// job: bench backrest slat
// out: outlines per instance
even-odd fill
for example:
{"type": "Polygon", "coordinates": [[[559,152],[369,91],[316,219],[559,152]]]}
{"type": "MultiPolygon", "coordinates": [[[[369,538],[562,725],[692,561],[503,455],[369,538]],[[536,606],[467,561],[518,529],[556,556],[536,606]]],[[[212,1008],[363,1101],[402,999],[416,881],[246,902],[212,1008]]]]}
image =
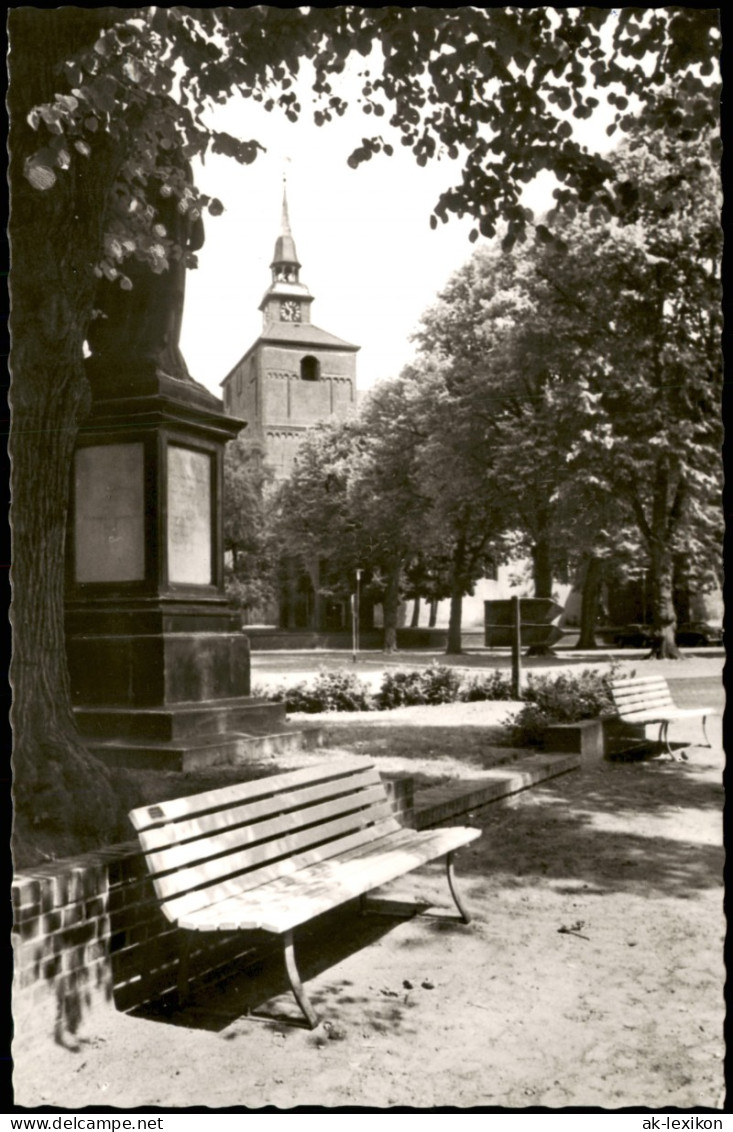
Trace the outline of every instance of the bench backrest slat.
{"type": "MultiPolygon", "coordinates": [[[[248,822],[222,832],[211,834],[204,831],[202,836],[147,854],[148,867],[155,874],[179,870],[192,866],[197,869],[196,863],[222,857],[222,865],[226,866],[225,854],[263,843],[277,844],[277,839],[287,837],[307,827],[313,840],[320,838],[321,825],[350,814],[350,819],[345,818],[347,824],[360,827],[371,820],[374,807],[381,803],[379,817],[385,802],[384,788],[380,784],[358,792],[329,799],[322,803],[288,810],[265,820],[248,822]]],[[[251,852],[252,860],[257,859],[254,848],[251,852]]],[[[282,801],[287,802],[289,795],[284,795],[282,801]]]]}
{"type": "MultiPolygon", "coordinates": [[[[258,844],[253,847],[200,862],[196,865],[152,878],[158,896],[163,900],[189,889],[207,886],[228,876],[236,877],[240,891],[249,886],[243,876],[257,865],[295,854],[300,850],[332,840],[340,835],[364,828],[388,817],[392,812],[389,804],[386,800],[381,807],[375,807],[344,817],[258,844]]],[[[395,829],[400,828],[395,820],[395,829]]]]}
{"type": "Polygon", "coordinates": [[[175,898],[162,902],[162,908],[169,921],[174,922],[188,914],[276,879],[294,874],[300,869],[370,843],[394,831],[397,824],[392,817],[376,825],[361,829],[331,841],[326,844],[309,849],[255,870],[243,877],[230,877],[211,887],[186,892],[175,898]]]}
{"type": "Polygon", "coordinates": [[[614,689],[614,695],[630,698],[648,698],[658,696],[662,696],[666,698],[670,698],[671,694],[667,686],[656,684],[645,687],[636,685],[626,688],[622,686],[616,686],[614,689]]]}
{"type": "Polygon", "coordinates": [[[131,817],[138,830],[155,890],[170,920],[289,874],[295,869],[327,859],[335,853],[358,846],[403,829],[394,815],[378,770],[368,759],[350,759],[222,788],[186,798],[180,798],[134,810],[131,817]]]}
{"type": "Polygon", "coordinates": [[[614,702],[621,718],[632,719],[636,716],[675,707],[666,679],[660,676],[623,678],[611,681],[611,685],[614,702]]]}
{"type": "Polygon", "coordinates": [[[614,693],[614,699],[617,705],[631,708],[649,706],[672,706],[673,702],[670,696],[660,692],[655,692],[649,695],[640,695],[635,693],[631,693],[624,695],[620,693],[614,693]]]}
{"type": "MultiPolygon", "coordinates": [[[[343,776],[314,784],[297,784],[284,790],[275,792],[270,788],[268,796],[238,805],[230,805],[225,808],[201,813],[176,821],[171,820],[150,829],[140,832],[139,838],[144,851],[150,854],[149,863],[153,860],[152,855],[154,851],[183,843],[208,834],[212,835],[229,828],[264,819],[270,815],[305,807],[312,803],[343,795],[345,791],[356,791],[376,786],[381,787],[381,779],[375,767],[370,766],[344,781],[343,776]]],[[[268,780],[263,778],[260,783],[262,793],[268,780]]]]}
{"type": "Polygon", "coordinates": [[[137,832],[210,810],[221,809],[272,795],[275,790],[282,791],[301,784],[310,784],[338,779],[347,780],[373,764],[363,759],[342,759],[330,763],[246,782],[234,784],[188,797],[175,798],[162,802],[137,808],[128,815],[137,832]]]}

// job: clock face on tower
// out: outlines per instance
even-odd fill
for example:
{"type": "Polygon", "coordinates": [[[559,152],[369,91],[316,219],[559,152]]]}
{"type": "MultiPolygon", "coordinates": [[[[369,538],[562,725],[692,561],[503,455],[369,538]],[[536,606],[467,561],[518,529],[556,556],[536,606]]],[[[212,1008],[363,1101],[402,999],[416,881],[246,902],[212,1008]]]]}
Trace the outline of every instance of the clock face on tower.
{"type": "Polygon", "coordinates": [[[301,310],[300,305],[297,301],[291,300],[287,300],[280,303],[280,315],[282,321],[293,322],[299,322],[301,319],[301,310]]]}

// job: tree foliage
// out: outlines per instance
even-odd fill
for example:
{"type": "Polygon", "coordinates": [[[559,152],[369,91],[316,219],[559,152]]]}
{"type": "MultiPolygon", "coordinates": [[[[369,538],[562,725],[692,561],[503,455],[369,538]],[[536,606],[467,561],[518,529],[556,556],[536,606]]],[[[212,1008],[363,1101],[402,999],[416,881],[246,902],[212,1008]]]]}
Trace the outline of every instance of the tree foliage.
{"type": "Polygon", "coordinates": [[[701,569],[719,570],[721,541],[722,433],[720,410],[722,387],[720,263],[722,242],[716,148],[706,136],[693,140],[634,137],[619,156],[619,170],[633,203],[623,224],[613,223],[587,237],[584,279],[587,306],[603,311],[605,326],[597,326],[594,364],[591,379],[598,410],[592,428],[572,453],[575,467],[598,470],[634,524],[650,570],[658,654],[675,656],[673,578],[675,557],[681,553],[700,577],[701,569]]]}
{"type": "Polygon", "coordinates": [[[273,490],[272,478],[260,461],[240,438],[227,444],[224,459],[224,490],[223,495],[225,570],[225,581],[227,593],[231,601],[249,614],[253,611],[262,613],[277,601],[277,592],[274,583],[276,564],[273,541],[270,502],[273,490]]]}
{"type": "Polygon", "coordinates": [[[418,581],[428,579],[424,593],[451,597],[452,609],[448,651],[461,652],[460,615],[461,599],[502,553],[502,534],[505,515],[501,493],[492,489],[490,448],[485,444],[485,426],[480,418],[471,419],[467,404],[452,391],[446,368],[426,363],[418,367],[409,367],[397,378],[374,386],[356,419],[322,425],[309,431],[301,443],[294,470],[280,492],[278,503],[278,530],[284,555],[299,558],[323,593],[335,586],[342,598],[351,593],[356,568],[364,570],[363,594],[383,605],[386,650],[395,649],[399,601],[412,592],[418,581]]]}
{"type": "Polygon", "coordinates": [[[437,351],[451,368],[469,411],[466,420],[484,418],[496,481],[527,549],[533,551],[537,596],[548,596],[550,579],[570,550],[599,557],[632,543],[651,572],[655,623],[663,656],[674,654],[673,562],[682,551],[692,566],[713,565],[720,557],[721,334],[719,189],[715,145],[710,136],[658,135],[639,125],[617,153],[617,181],[627,203],[623,217],[612,217],[600,208],[583,215],[566,206],[553,217],[556,239],[550,241],[540,228],[534,243],[510,255],[491,247],[481,250],[450,282],[436,306],[427,313],[417,339],[424,350],[437,351]]]}
{"type": "Polygon", "coordinates": [[[405,368],[400,379],[400,411],[407,425],[420,436],[413,475],[420,487],[423,503],[414,547],[419,559],[431,566],[435,577],[444,576],[450,606],[447,653],[461,653],[462,598],[505,556],[504,530],[506,525],[505,499],[495,478],[496,465],[484,416],[474,412],[459,373],[440,358],[423,355],[416,364],[405,368]]]}
{"type": "Polygon", "coordinates": [[[277,527],[284,556],[299,559],[310,574],[314,589],[322,595],[333,593],[345,599],[353,590],[356,569],[364,571],[362,595],[384,605],[385,647],[390,651],[395,648],[398,609],[403,587],[403,572],[417,544],[417,531],[422,518],[422,498],[414,473],[415,427],[403,410],[398,383],[386,382],[375,388],[357,419],[325,424],[310,430],[301,443],[294,469],[279,493],[277,527]]]}
{"type": "Polygon", "coordinates": [[[450,373],[449,383],[460,410],[450,431],[457,451],[485,461],[485,492],[502,501],[506,551],[531,558],[535,597],[552,597],[552,580],[567,573],[573,558],[604,545],[604,524],[598,521],[600,511],[606,512],[606,528],[610,520],[611,493],[601,482],[578,477],[567,456],[595,414],[575,312],[568,311],[560,325],[551,282],[543,277],[543,265],[553,251],[540,240],[506,252],[495,244],[482,248],[453,276],[435,304],[425,314],[415,338],[424,355],[439,357],[450,373]]]}
{"type": "MultiPolygon", "coordinates": [[[[244,9],[159,8],[37,11],[11,10],[11,46],[20,67],[42,37],[61,31],[51,90],[14,88],[12,99],[17,155],[29,184],[46,193],[60,180],[82,178],[111,140],[117,154],[96,270],[127,285],[122,263],[131,255],[146,259],[153,271],[162,271],[177,250],[156,227],[156,215],[145,195],[150,175],[159,177],[184,211],[222,212],[221,202],[199,193],[187,180],[182,164],[213,151],[250,164],[263,147],[258,140],[237,138],[212,126],[211,107],[236,95],[279,109],[294,123],[304,111],[293,83],[306,59],[312,63],[314,116],[319,125],[343,114],[348,104],[336,88],[347,59],[356,51],[377,68],[365,68],[359,101],[365,114],[384,121],[421,165],[440,155],[463,161],[461,183],[441,195],[432,221],[467,212],[479,221],[472,235],[494,236],[499,219],[507,221],[509,241],[523,236],[528,216],[518,200],[523,185],[547,168],[562,182],[559,200],[601,203],[615,212],[625,203],[612,189],[618,179],[612,161],[588,152],[573,136],[571,119],[590,119],[604,97],[616,110],[609,133],[630,128],[634,120],[629,99],[641,104],[652,127],[691,137],[717,123],[712,83],[719,36],[717,9],[480,9],[377,8],[291,9],[254,6],[244,9]]],[[[392,148],[380,133],[362,139],[347,158],[353,168],[392,148]]]]}
{"type": "MultiPolygon", "coordinates": [[[[302,438],[292,472],[273,497],[273,535],[280,562],[287,568],[288,563],[295,564],[309,575],[317,607],[324,596],[348,596],[349,583],[360,560],[359,532],[349,515],[347,492],[350,462],[359,437],[352,421],[316,425],[302,438]]],[[[317,608],[314,621],[319,622],[317,608]]]]}

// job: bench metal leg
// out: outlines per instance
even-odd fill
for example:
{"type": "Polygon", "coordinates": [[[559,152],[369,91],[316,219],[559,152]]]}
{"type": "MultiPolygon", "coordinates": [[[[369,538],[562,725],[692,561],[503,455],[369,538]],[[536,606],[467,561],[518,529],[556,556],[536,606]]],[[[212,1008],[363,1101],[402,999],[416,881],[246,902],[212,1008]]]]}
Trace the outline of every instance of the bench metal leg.
{"type": "Polygon", "coordinates": [[[453,853],[451,852],[446,855],[446,865],[447,879],[451,894],[461,916],[462,921],[467,924],[471,922],[471,918],[457,891],[453,866],[453,853]]]}
{"type": "Polygon", "coordinates": [[[283,952],[286,970],[292,991],[296,1000],[307,1020],[311,1029],[315,1029],[319,1023],[319,1019],[304,990],[295,961],[292,930],[283,934],[283,952]]]}
{"type": "Polygon", "coordinates": [[[684,751],[676,752],[671,748],[668,737],[669,721],[662,721],[660,726],[659,739],[660,743],[664,743],[667,755],[674,761],[687,760],[687,756],[684,751]]]}
{"type": "Polygon", "coordinates": [[[188,932],[184,932],[180,945],[179,959],[177,977],[177,989],[178,1003],[180,1007],[186,1006],[189,996],[189,977],[191,938],[188,932]]]}

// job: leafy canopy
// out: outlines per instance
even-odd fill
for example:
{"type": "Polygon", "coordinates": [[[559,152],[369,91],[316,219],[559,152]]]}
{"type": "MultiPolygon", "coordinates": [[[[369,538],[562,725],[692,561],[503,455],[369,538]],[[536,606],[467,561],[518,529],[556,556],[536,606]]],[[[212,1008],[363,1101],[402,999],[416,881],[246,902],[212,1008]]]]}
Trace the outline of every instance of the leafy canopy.
{"type": "Polygon", "coordinates": [[[590,153],[573,138],[572,120],[590,118],[604,97],[616,110],[609,133],[631,125],[630,99],[640,104],[653,127],[695,135],[716,121],[715,57],[720,41],[716,8],[611,9],[358,7],[333,8],[214,8],[62,9],[36,20],[23,9],[10,12],[15,51],[33,50],[33,35],[52,33],[54,24],[79,24],[80,47],[59,57],[54,98],[24,108],[34,137],[24,144],[25,176],[38,191],[51,192],[59,177],[84,176],[85,162],[93,162],[102,138],[111,139],[121,152],[97,272],[130,287],[122,265],[131,254],[160,272],[179,254],[146,198],[146,185],[153,175],[193,220],[204,209],[217,216],[224,206],[191,186],[185,164],[210,152],[225,154],[246,165],[255,159],[262,143],[217,130],[210,110],[235,95],[255,100],[296,122],[304,110],[294,86],[304,60],[313,63],[313,118],[320,125],[344,113],[347,104],[337,80],[353,52],[367,59],[359,99],[364,114],[383,128],[362,138],[347,159],[352,168],[392,149],[391,137],[410,150],[419,164],[443,156],[460,162],[460,182],[439,196],[430,224],[456,213],[477,218],[470,237],[493,236],[502,217],[507,224],[506,247],[523,238],[530,216],[520,203],[521,188],[543,169],[551,170],[559,180],[558,201],[600,202],[613,213],[622,202],[614,193],[615,170],[610,160],[590,153]]]}

